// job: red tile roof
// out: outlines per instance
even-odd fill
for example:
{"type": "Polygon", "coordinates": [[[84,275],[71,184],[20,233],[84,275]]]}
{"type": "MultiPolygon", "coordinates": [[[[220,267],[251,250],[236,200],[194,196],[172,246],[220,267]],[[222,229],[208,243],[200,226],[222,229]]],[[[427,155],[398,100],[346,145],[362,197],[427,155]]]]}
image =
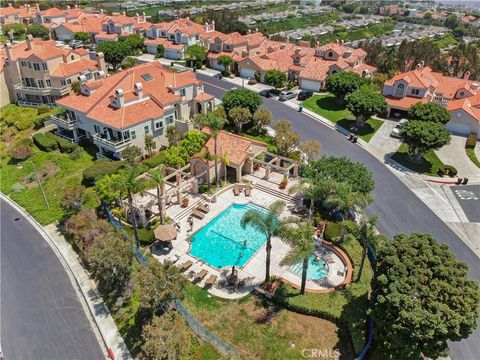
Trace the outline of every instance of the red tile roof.
{"type": "Polygon", "coordinates": [[[97,62],[93,60],[83,59],[67,63],[60,63],[59,65],[51,74],[52,77],[70,77],[76,74],[79,74],[87,70],[93,71],[98,70],[97,66],[97,62]]]}
{"type": "Polygon", "coordinates": [[[388,105],[392,108],[403,110],[408,110],[413,105],[417,103],[428,103],[431,99],[426,97],[422,98],[418,98],[414,97],[406,96],[403,98],[398,98],[391,96],[386,96],[386,101],[388,105]]]}
{"type": "Polygon", "coordinates": [[[200,92],[194,99],[194,100],[202,102],[210,100],[214,98],[214,96],[210,94],[204,92],[200,92]]]}

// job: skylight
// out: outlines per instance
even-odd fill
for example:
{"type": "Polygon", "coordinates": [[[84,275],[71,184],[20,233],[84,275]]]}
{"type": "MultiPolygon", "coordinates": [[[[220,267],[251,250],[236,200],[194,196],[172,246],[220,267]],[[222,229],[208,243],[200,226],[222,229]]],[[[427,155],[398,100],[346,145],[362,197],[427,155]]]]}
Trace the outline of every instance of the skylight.
{"type": "Polygon", "coordinates": [[[149,81],[153,80],[153,77],[148,73],[143,73],[145,74],[141,74],[141,76],[145,81],[149,81]]]}

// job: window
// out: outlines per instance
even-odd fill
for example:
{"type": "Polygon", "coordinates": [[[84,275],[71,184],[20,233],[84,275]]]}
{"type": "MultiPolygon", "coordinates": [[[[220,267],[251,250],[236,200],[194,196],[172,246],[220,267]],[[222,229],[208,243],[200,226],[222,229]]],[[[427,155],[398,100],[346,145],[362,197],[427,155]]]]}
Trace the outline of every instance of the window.
{"type": "Polygon", "coordinates": [[[130,133],[131,137],[131,139],[136,139],[136,132],[135,131],[131,131],[130,133]]]}
{"type": "Polygon", "coordinates": [[[329,56],[330,58],[333,57],[333,52],[329,52],[328,54],[328,58],[329,56]]]}
{"type": "Polygon", "coordinates": [[[147,124],[145,127],[144,125],[144,130],[145,134],[149,134],[149,127],[147,124]]]}
{"type": "Polygon", "coordinates": [[[412,95],[419,95],[419,89],[412,89],[411,92],[412,95]]]}
{"type": "Polygon", "coordinates": [[[48,79],[44,81],[46,81],[46,83],[47,87],[51,87],[51,80],[48,79]]]}
{"type": "Polygon", "coordinates": [[[99,126],[98,125],[94,125],[94,129],[95,133],[98,133],[98,135],[101,131],[99,126]]]}
{"type": "Polygon", "coordinates": [[[400,97],[402,97],[404,92],[404,84],[399,84],[397,87],[396,91],[395,92],[395,96],[400,97]]]}
{"type": "Polygon", "coordinates": [[[185,95],[186,97],[186,90],[185,89],[181,89],[179,92],[180,95],[184,97],[185,95]]]}
{"type": "Polygon", "coordinates": [[[38,87],[43,88],[45,87],[44,81],[43,80],[39,80],[37,81],[38,83],[38,87]]]}
{"type": "Polygon", "coordinates": [[[174,34],[170,34],[169,38],[171,39],[169,40],[174,40],[175,38],[174,34]]]}
{"type": "Polygon", "coordinates": [[[30,62],[26,63],[28,64],[28,68],[30,68],[31,70],[32,66],[30,62]]]}
{"type": "Polygon", "coordinates": [[[173,123],[174,121],[174,117],[175,116],[172,115],[168,116],[165,118],[167,126],[168,125],[169,125],[173,123]]]}
{"type": "Polygon", "coordinates": [[[38,63],[33,63],[34,70],[35,70],[39,71],[40,69],[40,64],[38,63]]]}
{"type": "Polygon", "coordinates": [[[23,61],[20,61],[22,67],[27,67],[27,62],[22,60],[23,61]]]}
{"type": "Polygon", "coordinates": [[[42,68],[44,71],[48,71],[48,68],[46,63],[42,63],[42,68]]]}
{"type": "Polygon", "coordinates": [[[130,139],[130,131],[126,130],[128,131],[124,131],[122,134],[123,136],[123,139],[130,139]]]}
{"type": "Polygon", "coordinates": [[[157,130],[163,128],[163,121],[159,120],[158,119],[155,123],[155,129],[157,130]]]}

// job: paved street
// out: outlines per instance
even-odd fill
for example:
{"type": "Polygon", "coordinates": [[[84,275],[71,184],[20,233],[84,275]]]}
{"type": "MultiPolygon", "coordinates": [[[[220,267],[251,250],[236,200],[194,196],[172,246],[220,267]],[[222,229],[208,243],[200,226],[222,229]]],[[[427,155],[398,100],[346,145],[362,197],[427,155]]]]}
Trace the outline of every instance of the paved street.
{"type": "MultiPolygon", "coordinates": [[[[385,165],[359,146],[348,142],[343,135],[312,118],[272,99],[264,99],[263,106],[269,108],[272,112],[274,119],[286,118],[292,121],[294,129],[301,135],[303,140],[315,139],[321,143],[323,154],[339,156],[344,156],[364,164],[373,172],[375,180],[375,201],[366,209],[369,215],[379,214],[378,228],[380,232],[388,236],[392,236],[399,233],[424,232],[431,233],[439,242],[447,244],[459,260],[464,261],[469,265],[469,273],[472,278],[480,282],[480,268],[478,264],[479,259],[467,245],[393,174],[385,165]]],[[[451,344],[453,359],[480,359],[480,350],[477,346],[480,342],[480,331],[477,327],[476,332],[463,342],[451,344]]],[[[221,99],[226,89],[230,89],[235,85],[201,74],[196,75],[205,85],[205,91],[221,99]]]]}
{"type": "Polygon", "coordinates": [[[103,353],[69,279],[63,267],[49,246],[32,225],[7,203],[1,202],[1,342],[5,359],[11,360],[20,359],[44,360],[89,359],[104,359],[103,353]]]}
{"type": "Polygon", "coordinates": [[[465,186],[456,186],[450,187],[470,222],[476,222],[480,223],[480,185],[469,185],[465,186]]]}

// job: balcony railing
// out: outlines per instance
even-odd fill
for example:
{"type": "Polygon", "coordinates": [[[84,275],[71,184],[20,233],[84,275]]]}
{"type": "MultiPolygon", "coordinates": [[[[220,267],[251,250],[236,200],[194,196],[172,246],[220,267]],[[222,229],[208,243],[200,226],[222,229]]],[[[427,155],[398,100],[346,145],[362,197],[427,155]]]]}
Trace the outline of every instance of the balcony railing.
{"type": "Polygon", "coordinates": [[[64,86],[59,88],[51,87],[39,87],[25,86],[20,84],[15,86],[15,89],[24,92],[34,93],[36,94],[47,95],[52,94],[62,96],[68,93],[70,89],[70,86],[64,86]]]}
{"type": "Polygon", "coordinates": [[[113,152],[118,152],[122,150],[128,146],[131,142],[131,139],[125,139],[121,140],[117,139],[108,139],[99,135],[100,134],[95,134],[94,136],[93,134],[94,144],[102,146],[109,150],[113,152]]]}
{"type": "Polygon", "coordinates": [[[73,130],[74,129],[76,124],[76,120],[70,118],[66,115],[58,115],[60,116],[51,115],[51,121],[59,127],[65,129],[69,130],[73,130]]]}
{"type": "Polygon", "coordinates": [[[18,106],[25,107],[38,107],[42,105],[46,105],[50,107],[54,107],[57,105],[54,103],[49,103],[33,102],[21,100],[20,100],[17,102],[18,106]]]}

